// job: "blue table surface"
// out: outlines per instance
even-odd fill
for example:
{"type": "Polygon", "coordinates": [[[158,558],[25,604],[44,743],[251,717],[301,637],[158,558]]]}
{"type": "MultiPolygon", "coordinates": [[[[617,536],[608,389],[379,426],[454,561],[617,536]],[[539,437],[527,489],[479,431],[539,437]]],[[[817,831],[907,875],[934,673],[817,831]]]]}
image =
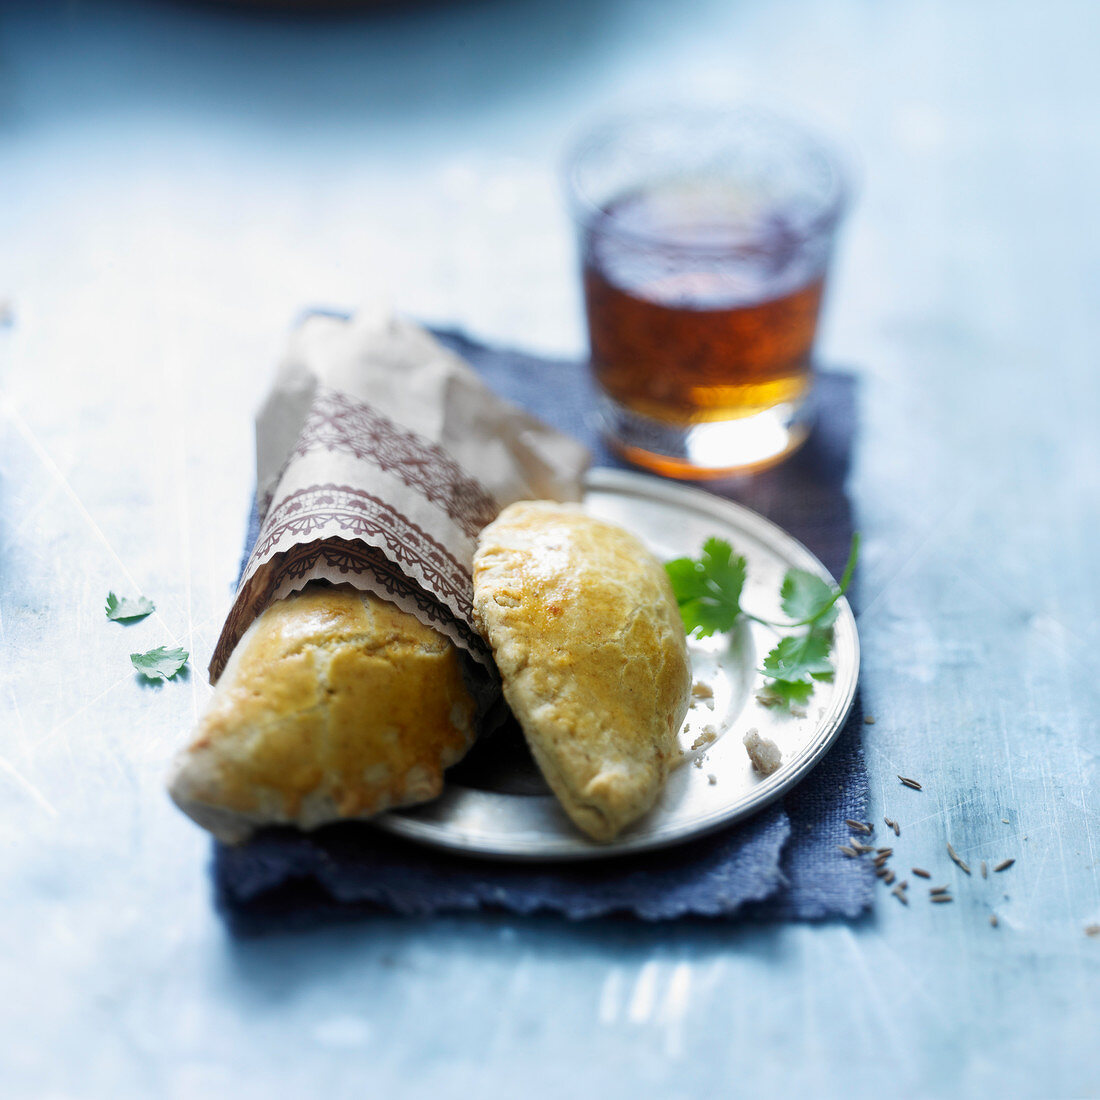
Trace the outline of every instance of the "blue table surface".
{"type": "Polygon", "coordinates": [[[1100,940],[1084,930],[1100,921],[1100,490],[1100,258],[1097,229],[1100,6],[1088,3],[652,0],[484,0],[302,18],[208,4],[103,2],[8,4],[0,15],[0,383],[0,1092],[4,1097],[573,1096],[678,1098],[715,1095],[1100,1096],[1100,940]],[[303,306],[385,300],[418,317],[547,354],[580,355],[583,345],[572,245],[555,175],[560,147],[580,123],[615,107],[694,97],[756,100],[806,113],[853,147],[860,185],[830,290],[822,358],[861,375],[862,426],[850,488],[865,539],[860,622],[873,817],[898,819],[897,859],[957,888],[953,905],[930,905],[912,876],[908,909],[883,890],[866,920],[823,925],[569,923],[547,918],[372,919],[306,934],[235,941],[210,906],[207,838],[167,803],[162,773],[209,693],[201,673],[228,605],[252,479],[251,421],[291,322],[303,306]],[[174,642],[195,654],[191,677],[156,688],[135,681],[129,651],[174,642]],[[154,597],[157,615],[125,629],[103,619],[107,589],[154,597]],[[976,871],[967,879],[946,858],[948,840],[976,871]],[[1008,857],[1015,866],[983,880],[976,867],[1008,857]],[[921,779],[922,793],[899,787],[897,772],[921,779]]]}

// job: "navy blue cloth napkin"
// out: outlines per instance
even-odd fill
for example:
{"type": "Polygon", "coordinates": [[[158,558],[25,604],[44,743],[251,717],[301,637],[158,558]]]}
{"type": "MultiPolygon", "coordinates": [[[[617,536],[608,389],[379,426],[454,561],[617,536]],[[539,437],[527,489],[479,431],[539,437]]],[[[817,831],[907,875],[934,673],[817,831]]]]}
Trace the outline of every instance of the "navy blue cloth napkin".
{"type": "MultiPolygon", "coordinates": [[[[359,824],[333,825],[310,834],[272,828],[237,848],[215,844],[213,871],[217,905],[235,931],[250,933],[381,911],[415,914],[495,908],[520,913],[554,911],[576,920],[622,913],[653,921],[689,916],[794,920],[856,917],[871,905],[873,882],[871,865],[844,857],[836,848],[850,836],[844,819],[865,819],[868,785],[861,745],[862,712],[858,699],[844,729],[822,764],[797,788],[747,822],[669,850],[579,864],[517,865],[445,854],[359,824]]],[[[783,465],[760,474],[706,487],[765,514],[809,547],[836,576],[843,570],[852,531],[851,509],[844,490],[856,421],[854,377],[836,372],[821,372],[816,390],[817,424],[805,446],[783,465]]],[[[592,420],[593,394],[587,370],[582,363],[547,360],[478,344],[455,332],[436,335],[475,367],[497,392],[592,446],[596,465],[625,465],[601,442],[592,420]]],[[[251,524],[248,549],[257,531],[251,524]]]]}

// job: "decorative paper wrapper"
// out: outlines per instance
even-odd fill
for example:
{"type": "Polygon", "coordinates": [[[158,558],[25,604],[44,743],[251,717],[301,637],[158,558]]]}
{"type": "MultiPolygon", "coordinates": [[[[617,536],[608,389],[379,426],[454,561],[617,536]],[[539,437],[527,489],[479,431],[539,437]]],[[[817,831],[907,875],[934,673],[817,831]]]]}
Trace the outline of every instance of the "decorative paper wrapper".
{"type": "Polygon", "coordinates": [[[261,528],[209,666],[215,682],[243,632],[271,601],[289,595],[314,580],[348,583],[389,600],[447,636],[487,667],[492,661],[472,622],[472,559],[479,531],[506,505],[520,499],[580,500],[589,454],[584,446],[495,395],[459,357],[416,325],[383,313],[362,313],[351,319],[313,315],[295,333],[272,390],[257,419],[257,489],[261,528]]]}

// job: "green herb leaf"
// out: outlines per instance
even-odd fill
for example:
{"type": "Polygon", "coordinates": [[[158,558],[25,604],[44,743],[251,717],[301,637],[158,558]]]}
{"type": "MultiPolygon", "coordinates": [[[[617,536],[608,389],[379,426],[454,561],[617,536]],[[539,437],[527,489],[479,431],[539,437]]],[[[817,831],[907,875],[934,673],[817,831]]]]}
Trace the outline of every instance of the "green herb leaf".
{"type": "Polygon", "coordinates": [[[746,578],[746,562],[726,541],[713,537],[705,543],[699,560],[683,557],[667,563],[666,568],[687,631],[701,637],[731,630],[743,614],[780,632],[805,628],[804,632],[785,635],[767,655],[761,670],[766,682],[756,697],[765,706],[803,706],[812,696],[816,682],[832,681],[835,673],[829,657],[833,642],[832,626],[838,615],[837,603],[851,584],[858,556],[860,537],[855,533],[840,584],[836,587],[807,570],[789,569],[780,588],[781,607],[789,622],[774,622],[741,610],[740,601],[746,578]]]}
{"type": "Polygon", "coordinates": [[[801,635],[792,635],[782,638],[766,657],[763,664],[763,672],[771,678],[786,680],[798,680],[821,674],[831,674],[833,670],[829,657],[833,632],[828,628],[814,628],[801,635]]]}
{"type": "Polygon", "coordinates": [[[167,649],[164,645],[143,653],[132,653],[130,657],[133,667],[148,679],[158,679],[168,680],[174,678],[187,663],[189,656],[188,652],[181,648],[167,649]]]}
{"type": "Polygon", "coordinates": [[[801,680],[793,681],[778,679],[769,682],[756,696],[757,700],[765,706],[782,706],[803,705],[808,702],[814,689],[812,683],[801,680]]]}
{"type": "Polygon", "coordinates": [[[133,599],[125,597],[118,597],[112,590],[107,596],[105,609],[107,619],[114,621],[123,621],[134,620],[145,617],[155,610],[155,606],[152,601],[144,597],[133,599]]]}
{"type": "Polygon", "coordinates": [[[788,571],[783,581],[780,593],[782,610],[791,619],[798,622],[812,621],[831,609],[836,599],[836,593],[833,587],[819,576],[800,569],[793,569],[788,571]]]}
{"type": "Polygon", "coordinates": [[[704,545],[700,559],[680,558],[665,565],[687,632],[703,637],[732,629],[741,613],[740,599],[746,576],[745,557],[735,554],[730,544],[721,539],[711,538],[704,545]]]}

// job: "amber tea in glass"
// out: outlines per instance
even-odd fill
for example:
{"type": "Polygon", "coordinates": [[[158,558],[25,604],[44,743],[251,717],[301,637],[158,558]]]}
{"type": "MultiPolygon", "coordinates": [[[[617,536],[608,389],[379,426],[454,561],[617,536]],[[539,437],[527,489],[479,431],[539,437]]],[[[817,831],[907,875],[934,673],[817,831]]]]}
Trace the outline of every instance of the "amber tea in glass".
{"type": "Polygon", "coordinates": [[[745,112],[670,112],[604,127],[580,146],[571,163],[570,181],[578,223],[592,367],[599,391],[604,428],[614,444],[631,460],[666,475],[695,478],[722,476],[775,463],[799,445],[807,430],[813,347],[833,237],[842,202],[840,174],[833,157],[801,129],[768,115],[745,112]]]}

